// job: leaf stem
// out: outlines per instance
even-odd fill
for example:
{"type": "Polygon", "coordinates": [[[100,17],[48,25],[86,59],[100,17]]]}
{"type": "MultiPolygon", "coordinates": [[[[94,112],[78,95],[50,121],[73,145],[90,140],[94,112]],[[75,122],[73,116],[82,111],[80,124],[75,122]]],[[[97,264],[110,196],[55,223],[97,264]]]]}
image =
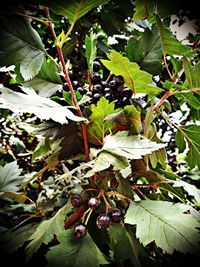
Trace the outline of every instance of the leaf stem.
{"type": "MultiPolygon", "coordinates": [[[[63,68],[64,78],[68,85],[71,93],[73,102],[76,108],[77,112],[80,117],[83,117],[83,115],[77,101],[75,93],[67,70],[63,54],[62,49],[60,46],[56,46],[57,51],[59,59],[63,68]]],[[[88,162],[90,161],[89,148],[87,136],[87,127],[85,123],[81,123],[82,131],[84,146],[86,161],[88,162]]],[[[55,41],[57,37],[55,32],[53,23],[52,23],[48,7],[44,7],[44,9],[46,16],[48,20],[48,27],[51,33],[54,40],[55,41]]],[[[72,30],[70,26],[70,31],[72,30]]]]}

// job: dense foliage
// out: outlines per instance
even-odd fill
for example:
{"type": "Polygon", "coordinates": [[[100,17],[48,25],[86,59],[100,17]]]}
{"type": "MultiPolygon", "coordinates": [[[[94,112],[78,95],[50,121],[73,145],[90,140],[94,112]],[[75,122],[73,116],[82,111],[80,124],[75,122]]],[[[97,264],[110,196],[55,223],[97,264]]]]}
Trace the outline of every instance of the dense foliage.
{"type": "Polygon", "coordinates": [[[0,138],[0,221],[2,262],[23,266],[57,266],[65,267],[132,266],[136,267],[149,266],[185,266],[199,260],[200,237],[199,232],[200,185],[199,180],[200,158],[200,65],[199,61],[200,47],[199,20],[196,12],[189,8],[190,3],[147,0],[126,1],[92,0],[81,0],[71,1],[63,0],[48,0],[15,2],[3,7],[0,16],[0,121],[1,129],[0,138]],[[178,39],[172,28],[175,23],[181,26],[187,25],[189,18],[194,31],[185,35],[184,40],[178,39]]]}

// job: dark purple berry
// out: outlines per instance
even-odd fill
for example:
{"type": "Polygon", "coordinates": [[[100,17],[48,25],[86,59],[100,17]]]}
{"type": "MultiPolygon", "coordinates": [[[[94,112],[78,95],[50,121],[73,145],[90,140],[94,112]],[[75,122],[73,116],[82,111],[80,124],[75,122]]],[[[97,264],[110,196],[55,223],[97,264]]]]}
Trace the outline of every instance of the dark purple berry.
{"type": "Polygon", "coordinates": [[[71,202],[72,206],[76,208],[80,207],[83,201],[83,199],[81,195],[77,193],[73,193],[75,194],[72,194],[71,198],[71,202]]]}
{"type": "Polygon", "coordinates": [[[89,206],[93,208],[94,208],[94,209],[99,207],[101,203],[101,200],[100,199],[96,197],[91,197],[93,198],[90,198],[88,202],[88,206],[89,206]]]}
{"type": "Polygon", "coordinates": [[[108,100],[109,100],[110,103],[113,99],[112,95],[110,93],[107,93],[103,96],[108,100]]]}
{"type": "Polygon", "coordinates": [[[115,100],[114,101],[115,107],[116,109],[121,107],[121,101],[117,99],[115,100]]]}
{"type": "Polygon", "coordinates": [[[103,88],[106,88],[108,85],[106,81],[101,81],[101,84],[103,88]]]}
{"type": "Polygon", "coordinates": [[[93,64],[93,70],[94,72],[98,72],[101,68],[101,64],[97,61],[94,61],[93,64]]]}
{"type": "Polygon", "coordinates": [[[74,89],[77,89],[80,85],[79,81],[74,80],[73,82],[72,80],[72,85],[74,89]]]}
{"type": "Polygon", "coordinates": [[[92,83],[95,84],[100,84],[101,82],[101,75],[99,73],[95,72],[94,74],[93,72],[92,79],[92,83]]]}
{"type": "Polygon", "coordinates": [[[131,98],[133,94],[133,91],[132,90],[128,88],[124,88],[122,92],[122,94],[124,97],[131,98]]]}
{"type": "Polygon", "coordinates": [[[97,93],[101,93],[102,92],[102,88],[101,84],[95,84],[93,87],[93,92],[97,93]]]}
{"type": "Polygon", "coordinates": [[[93,98],[92,98],[94,103],[96,103],[99,99],[100,101],[101,95],[102,94],[97,93],[96,92],[93,96],[93,98]]]}
{"type": "Polygon", "coordinates": [[[125,97],[122,99],[122,106],[131,105],[131,100],[129,98],[125,97]]]}
{"type": "Polygon", "coordinates": [[[111,93],[112,92],[110,88],[109,87],[105,87],[107,88],[104,88],[104,94],[109,93],[111,93]]]}
{"type": "Polygon", "coordinates": [[[87,92],[86,91],[84,88],[80,87],[79,87],[75,90],[77,91],[82,95],[83,95],[87,92]]]}
{"type": "Polygon", "coordinates": [[[68,83],[64,83],[63,86],[63,90],[65,91],[69,91],[69,88],[68,83]]]}
{"type": "Polygon", "coordinates": [[[77,238],[79,238],[84,237],[87,233],[88,230],[87,229],[86,225],[82,223],[79,224],[74,227],[74,232],[77,238]]]}
{"type": "Polygon", "coordinates": [[[109,211],[109,215],[111,219],[112,223],[119,223],[123,217],[123,213],[118,209],[112,209],[109,211]]]}
{"type": "Polygon", "coordinates": [[[114,80],[113,80],[109,82],[109,86],[112,90],[116,90],[119,86],[118,82],[114,80]]]}
{"type": "Polygon", "coordinates": [[[87,96],[92,97],[92,92],[90,91],[89,90],[86,94],[87,96]]]}
{"type": "Polygon", "coordinates": [[[97,218],[96,220],[96,224],[98,229],[106,229],[110,226],[111,222],[111,221],[110,217],[106,214],[100,214],[97,218]]]}

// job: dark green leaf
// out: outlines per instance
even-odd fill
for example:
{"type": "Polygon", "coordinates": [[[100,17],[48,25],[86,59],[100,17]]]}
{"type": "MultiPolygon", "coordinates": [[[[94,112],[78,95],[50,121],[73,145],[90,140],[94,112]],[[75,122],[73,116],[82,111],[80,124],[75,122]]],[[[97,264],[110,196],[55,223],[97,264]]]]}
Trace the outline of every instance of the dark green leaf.
{"type": "Polygon", "coordinates": [[[116,262],[118,262],[122,260],[130,259],[133,263],[135,267],[140,267],[142,266],[140,260],[141,256],[145,254],[143,250],[142,251],[141,246],[138,241],[131,230],[131,233],[128,228],[128,231],[125,226],[121,224],[115,224],[110,227],[108,231],[109,232],[110,240],[110,245],[112,249],[114,252],[114,257],[116,262]]]}
{"type": "Polygon", "coordinates": [[[20,175],[22,171],[18,166],[16,161],[12,161],[14,162],[8,163],[4,166],[0,166],[0,192],[8,192],[17,191],[18,187],[18,186],[22,180],[23,177],[20,177],[20,175]]]}
{"type": "Polygon", "coordinates": [[[181,55],[187,57],[191,57],[193,54],[191,47],[184,45],[174,37],[170,31],[163,25],[159,17],[157,15],[156,18],[157,26],[160,37],[161,44],[164,56],[165,55],[167,54],[172,55],[181,55]]]}
{"type": "Polygon", "coordinates": [[[142,33],[140,37],[137,39],[133,37],[130,38],[127,44],[126,51],[128,57],[131,61],[136,62],[138,63],[142,70],[144,70],[148,72],[153,75],[159,74],[161,70],[162,66],[161,60],[162,58],[162,51],[161,44],[158,32],[154,27],[152,31],[148,28],[146,28],[144,33],[142,33]]]}
{"type": "Polygon", "coordinates": [[[44,59],[45,51],[44,47],[40,38],[38,34],[31,26],[27,19],[20,16],[13,16],[7,18],[0,22],[0,34],[1,38],[0,47],[0,64],[9,66],[10,65],[15,65],[19,69],[22,76],[25,81],[31,79],[37,75],[42,65],[44,59]]]}
{"type": "Polygon", "coordinates": [[[83,0],[65,1],[61,0],[53,1],[52,0],[50,1],[48,0],[46,4],[48,6],[52,9],[53,12],[60,15],[66,16],[71,24],[73,24],[79,19],[89,12],[91,10],[99,5],[103,5],[109,2],[109,0],[83,0]]]}
{"type": "Polygon", "coordinates": [[[68,230],[64,232],[63,231],[62,236],[58,236],[60,244],[51,248],[47,255],[47,259],[49,263],[48,266],[51,267],[55,267],[59,266],[66,267],[100,267],[100,264],[106,264],[107,262],[101,252],[96,245],[88,233],[84,238],[75,238],[74,233],[70,230],[68,230]]]}
{"type": "Polygon", "coordinates": [[[88,68],[90,71],[90,73],[93,73],[93,63],[96,57],[97,51],[97,37],[91,30],[90,35],[91,36],[86,35],[85,41],[86,49],[86,56],[88,67],[88,68]]]}
{"type": "Polygon", "coordinates": [[[30,243],[27,245],[26,250],[27,259],[29,259],[33,254],[35,252],[39,249],[42,243],[47,244],[53,239],[54,235],[57,235],[64,232],[64,221],[66,218],[66,214],[71,210],[72,206],[70,202],[69,201],[66,205],[61,208],[60,209],[51,219],[42,221],[40,224],[36,229],[33,234],[29,237],[30,243]]]}

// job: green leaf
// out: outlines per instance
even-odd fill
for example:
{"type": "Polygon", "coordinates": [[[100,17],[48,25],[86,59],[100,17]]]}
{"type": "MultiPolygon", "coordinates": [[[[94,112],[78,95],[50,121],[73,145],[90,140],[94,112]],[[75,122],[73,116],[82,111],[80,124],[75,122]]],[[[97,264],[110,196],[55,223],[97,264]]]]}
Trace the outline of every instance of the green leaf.
{"type": "Polygon", "coordinates": [[[86,51],[86,56],[88,67],[88,68],[90,71],[90,73],[93,73],[93,63],[96,57],[97,51],[97,38],[96,34],[94,34],[91,30],[90,35],[91,36],[86,35],[85,39],[86,51]]]}
{"type": "Polygon", "coordinates": [[[176,135],[176,139],[177,145],[180,150],[180,152],[183,152],[186,146],[186,143],[185,143],[187,140],[189,150],[187,153],[187,155],[186,160],[187,160],[190,167],[190,168],[194,168],[196,165],[200,170],[200,136],[199,134],[200,130],[200,126],[196,125],[189,125],[187,126],[179,126],[176,135]]]}
{"type": "Polygon", "coordinates": [[[117,170],[121,170],[129,166],[128,159],[139,159],[143,156],[151,153],[164,147],[165,147],[165,144],[159,144],[150,141],[146,139],[140,139],[140,137],[136,135],[129,135],[128,137],[128,132],[123,131],[119,134],[113,135],[107,135],[104,140],[104,144],[102,148],[99,152],[97,157],[95,160],[93,168],[89,175],[90,176],[97,172],[104,170],[110,167],[110,165],[114,166],[117,170]]]}
{"type": "Polygon", "coordinates": [[[46,5],[50,7],[54,13],[61,15],[66,16],[71,24],[73,24],[79,19],[89,12],[91,10],[96,7],[100,5],[103,5],[109,2],[109,0],[83,0],[65,1],[61,0],[53,1],[52,0],[50,1],[48,0],[46,4],[46,5]]]}
{"type": "Polygon", "coordinates": [[[195,202],[197,202],[197,204],[200,204],[200,189],[199,189],[194,185],[188,183],[179,179],[175,181],[173,185],[175,187],[183,187],[184,189],[189,195],[194,197],[195,202]]]}
{"type": "Polygon", "coordinates": [[[104,151],[111,153],[114,155],[124,157],[128,159],[140,159],[145,155],[150,154],[154,151],[158,150],[166,146],[165,144],[164,144],[153,142],[147,139],[140,139],[140,137],[136,135],[124,135],[128,133],[126,132],[125,131],[123,136],[115,135],[109,135],[105,137],[105,141],[100,153],[104,151]]]}
{"type": "Polygon", "coordinates": [[[141,246],[138,241],[131,230],[130,232],[127,226],[126,228],[123,224],[115,224],[110,226],[108,232],[109,233],[110,241],[110,246],[112,250],[114,253],[114,258],[116,262],[118,262],[122,260],[130,259],[134,265],[134,266],[139,267],[143,266],[142,265],[142,261],[141,263],[140,260],[145,253],[141,247],[141,246]]]}
{"type": "Polygon", "coordinates": [[[189,86],[191,89],[194,88],[199,88],[200,86],[200,63],[199,61],[196,65],[192,66],[190,62],[185,58],[183,60],[183,65],[187,81],[188,81],[189,86]]]}
{"type": "Polygon", "coordinates": [[[24,82],[23,85],[26,87],[30,87],[34,89],[41,96],[45,97],[49,97],[59,90],[62,90],[62,81],[59,75],[59,70],[57,65],[53,59],[49,58],[49,59],[43,61],[42,67],[41,68],[37,76],[35,76],[32,80],[24,82]]]}
{"type": "Polygon", "coordinates": [[[93,173],[102,171],[103,170],[108,169],[111,165],[115,167],[116,170],[120,170],[125,168],[128,167],[129,164],[127,159],[123,157],[117,155],[113,155],[112,152],[102,151],[99,155],[95,161],[93,169],[93,173]]]}
{"type": "Polygon", "coordinates": [[[109,102],[106,98],[102,97],[97,103],[97,105],[92,104],[91,109],[92,113],[89,117],[90,122],[89,123],[87,127],[88,137],[89,142],[96,144],[100,144],[103,143],[104,136],[108,133],[110,132],[110,131],[115,125],[114,121],[105,117],[108,115],[113,114],[119,111],[117,108],[115,111],[115,107],[114,102],[109,103],[109,102]]]}
{"type": "Polygon", "coordinates": [[[138,64],[130,61],[127,57],[124,57],[119,53],[113,50],[106,56],[110,59],[108,60],[101,60],[101,61],[106,67],[108,69],[113,73],[116,75],[120,75],[123,76],[126,86],[130,88],[135,92],[133,93],[141,93],[154,94],[158,93],[162,90],[152,85],[151,84],[152,80],[152,76],[148,73],[144,71],[140,70],[138,64]]]}
{"type": "Polygon", "coordinates": [[[29,238],[30,242],[27,246],[26,249],[27,260],[30,259],[34,252],[38,252],[37,251],[40,247],[42,243],[47,244],[53,239],[54,235],[57,235],[64,232],[64,220],[66,220],[66,215],[72,208],[70,201],[67,204],[61,208],[60,209],[52,218],[44,221],[40,223],[40,224],[29,238]]]}
{"type": "Polygon", "coordinates": [[[144,70],[148,72],[153,75],[159,74],[161,70],[162,66],[161,62],[162,56],[162,51],[161,44],[158,32],[156,28],[154,28],[151,30],[148,28],[146,28],[143,34],[142,32],[141,35],[137,40],[135,37],[132,37],[128,40],[126,48],[126,52],[129,59],[133,62],[137,62],[142,70],[144,70]]]}
{"type": "Polygon", "coordinates": [[[171,202],[161,201],[143,200],[136,203],[132,203],[129,208],[126,214],[125,223],[133,225],[136,225],[136,235],[139,239],[141,243],[145,246],[155,240],[156,245],[161,248],[168,253],[172,254],[174,250],[179,251],[183,253],[199,253],[199,246],[198,242],[200,241],[199,231],[197,229],[200,225],[194,217],[190,214],[185,212],[191,208],[188,206],[183,204],[177,203],[175,204],[171,202]]]}
{"type": "Polygon", "coordinates": [[[0,97],[0,108],[9,109],[15,112],[32,113],[42,120],[47,120],[51,119],[62,124],[69,122],[66,117],[71,120],[78,121],[83,121],[84,119],[73,114],[70,110],[63,106],[48,98],[37,95],[35,91],[29,88],[25,88],[21,87],[24,93],[19,93],[7,88],[3,87],[0,91],[2,94],[0,97]]]}
{"type": "Polygon", "coordinates": [[[12,161],[14,162],[8,163],[4,166],[0,166],[0,192],[10,192],[17,191],[18,187],[18,186],[22,180],[22,176],[21,178],[20,175],[22,171],[18,166],[16,161],[12,161]]]}
{"type": "Polygon", "coordinates": [[[46,257],[49,263],[48,266],[51,267],[55,267],[59,266],[66,267],[101,267],[99,266],[108,263],[88,233],[84,238],[77,239],[79,238],[74,238],[74,233],[70,230],[68,230],[59,237],[60,244],[51,248],[46,257]]]}
{"type": "Polygon", "coordinates": [[[61,148],[61,146],[59,146],[61,142],[61,139],[50,139],[47,137],[43,138],[42,138],[40,142],[37,145],[33,152],[32,157],[32,162],[36,161],[34,160],[43,159],[41,158],[51,155],[49,154],[57,153],[61,148]]]}
{"type": "Polygon", "coordinates": [[[141,130],[141,121],[140,112],[136,109],[134,105],[129,105],[124,107],[124,111],[128,125],[130,128],[131,133],[132,135],[139,134],[141,130]]]}
{"type": "Polygon", "coordinates": [[[0,21],[0,34],[1,38],[0,47],[0,64],[8,66],[13,65],[17,66],[24,80],[29,80],[36,76],[40,70],[44,59],[45,54],[45,50],[39,35],[31,26],[30,22],[26,19],[20,16],[10,16],[6,19],[0,21]]]}
{"type": "Polygon", "coordinates": [[[23,246],[23,245],[27,240],[33,233],[35,231],[36,225],[34,224],[28,224],[24,226],[22,226],[14,230],[9,230],[2,234],[1,232],[1,242],[2,240],[5,242],[1,248],[1,250],[3,246],[4,251],[5,251],[11,254],[11,253],[15,251],[19,248],[23,246]]]}
{"type": "Polygon", "coordinates": [[[135,12],[133,18],[133,20],[141,20],[146,19],[151,14],[152,17],[154,7],[153,2],[152,0],[148,1],[144,0],[136,0],[134,3],[135,6],[134,11],[135,12]]]}
{"type": "Polygon", "coordinates": [[[159,17],[157,15],[156,17],[156,21],[158,30],[160,37],[161,44],[164,56],[165,55],[167,54],[172,55],[181,55],[186,57],[190,57],[194,55],[193,51],[192,51],[191,47],[184,45],[174,37],[170,31],[163,25],[159,17]]]}

